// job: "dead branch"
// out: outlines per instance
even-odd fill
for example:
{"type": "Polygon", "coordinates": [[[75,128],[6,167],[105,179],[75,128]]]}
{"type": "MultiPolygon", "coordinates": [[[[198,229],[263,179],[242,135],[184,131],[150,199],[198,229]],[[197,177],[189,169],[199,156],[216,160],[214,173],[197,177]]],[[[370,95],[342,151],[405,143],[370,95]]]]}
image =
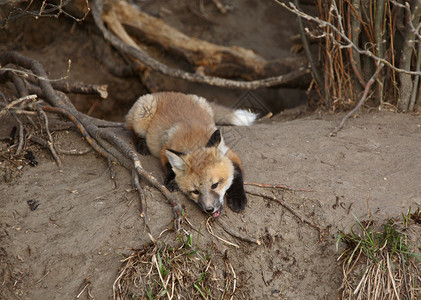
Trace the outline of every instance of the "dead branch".
{"type": "Polygon", "coordinates": [[[367,83],[365,87],[364,92],[360,100],[353,110],[352,110],[345,115],[339,124],[335,129],[335,130],[330,133],[329,136],[333,137],[334,136],[341,130],[346,120],[356,112],[363,105],[367,98],[368,94],[369,91],[372,85],[376,80],[379,73],[384,66],[385,65],[381,63],[378,67],[376,71],[367,83]]]}
{"type": "Polygon", "coordinates": [[[136,190],[139,197],[140,202],[141,206],[141,211],[140,215],[143,219],[145,224],[146,224],[146,200],[145,196],[144,191],[141,187],[139,181],[139,177],[137,172],[133,169],[132,172],[132,184],[135,190],[136,190]]]}
{"type": "Polygon", "coordinates": [[[229,10],[229,6],[227,5],[225,5],[218,0],[212,0],[212,1],[218,10],[219,10],[221,14],[226,15],[227,11],[229,10]]]}
{"type": "MultiPolygon", "coordinates": [[[[417,95],[419,88],[419,82],[420,76],[418,75],[416,75],[414,79],[413,84],[412,91],[409,103],[409,111],[413,111],[417,99],[417,95]]],[[[416,63],[416,71],[421,71],[421,44],[419,41],[418,45],[417,52],[416,58],[417,56],[416,63]]]]}
{"type": "Polygon", "coordinates": [[[239,239],[250,243],[254,243],[258,245],[261,245],[261,241],[259,240],[236,231],[231,228],[225,221],[220,218],[217,218],[216,220],[219,225],[229,234],[239,239]]]}
{"type": "Polygon", "coordinates": [[[103,0],[94,0],[93,3],[92,12],[94,19],[96,25],[102,33],[105,39],[111,43],[116,48],[137,60],[149,68],[168,76],[179,78],[192,82],[203,83],[210,85],[229,88],[250,89],[256,89],[266,87],[287,85],[291,81],[301,77],[309,72],[308,67],[301,67],[294,71],[280,76],[272,77],[260,80],[248,81],[248,82],[225,79],[187,72],[180,70],[171,68],[157,61],[139,49],[139,47],[131,42],[128,44],[125,43],[119,38],[106,29],[103,20],[103,0]]]}
{"type": "MultiPolygon", "coordinates": [[[[405,18],[406,28],[400,64],[401,68],[409,69],[411,66],[412,58],[412,54],[414,51],[416,38],[415,32],[412,31],[410,24],[412,24],[416,26],[421,23],[420,22],[421,6],[418,1],[413,1],[412,9],[413,7],[413,12],[409,9],[406,10],[405,18]]],[[[410,74],[401,73],[399,74],[400,84],[400,98],[398,102],[398,109],[401,111],[407,111],[409,108],[411,95],[413,87],[413,83],[410,74]]]]}
{"type": "Polygon", "coordinates": [[[305,58],[301,57],[294,58],[290,58],[280,61],[268,61],[251,50],[236,46],[228,47],[215,44],[195,38],[190,37],[168,25],[162,20],[145,13],[123,0],[118,2],[108,2],[109,6],[102,16],[102,18],[111,30],[124,42],[128,45],[140,50],[139,46],[129,35],[126,31],[123,25],[128,26],[134,34],[138,35],[152,43],[158,45],[164,49],[175,54],[183,58],[196,67],[201,69],[205,74],[227,78],[242,78],[247,80],[273,76],[282,73],[290,72],[306,64],[305,58]]]}
{"type": "MultiPolygon", "coordinates": [[[[352,0],[353,14],[356,16],[351,19],[350,29],[351,41],[355,44],[359,44],[359,37],[361,29],[360,14],[360,7],[361,5],[360,0],[352,0]]],[[[354,73],[362,87],[365,87],[365,81],[362,75],[361,61],[359,53],[350,48],[351,58],[351,65],[354,71],[354,73]]]]}
{"type": "Polygon", "coordinates": [[[315,229],[319,232],[319,233],[320,238],[324,230],[317,225],[308,220],[301,216],[292,208],[288,205],[282,200],[274,196],[271,196],[255,192],[250,191],[246,191],[246,193],[256,196],[262,197],[278,203],[287,210],[294,216],[303,223],[304,223],[315,229]]]}
{"type": "Polygon", "coordinates": [[[100,128],[97,124],[102,122],[94,122],[95,118],[90,117],[76,110],[65,94],[54,90],[43,67],[38,61],[24,56],[16,52],[8,52],[0,55],[0,65],[13,64],[25,69],[29,70],[39,78],[38,84],[42,91],[45,101],[52,106],[42,106],[43,110],[50,112],[62,114],[75,124],[77,128],[90,145],[102,156],[106,158],[120,163],[129,170],[135,169],[139,176],[158,189],[171,204],[173,208],[175,220],[174,225],[176,229],[180,229],[182,220],[183,210],[172,193],[154,177],[149,173],[144,170],[138,157],[132,146],[121,139],[118,135],[108,128],[100,128]]]}
{"type": "MultiPolygon", "coordinates": [[[[88,148],[83,150],[78,150],[74,149],[68,150],[61,149],[56,146],[55,147],[57,154],[72,155],[84,155],[92,151],[92,148],[88,148]]],[[[30,140],[46,148],[49,148],[48,141],[42,138],[38,137],[34,135],[31,135],[27,138],[30,140]]]]}
{"type": "Polygon", "coordinates": [[[5,107],[0,110],[0,117],[5,114],[6,114],[8,110],[9,110],[13,107],[21,103],[26,101],[31,100],[31,101],[37,99],[37,95],[32,94],[30,95],[24,96],[17,99],[8,104],[5,104],[5,107]]]}
{"type": "Polygon", "coordinates": [[[17,149],[14,155],[17,156],[21,153],[25,143],[25,135],[23,123],[21,121],[16,115],[15,113],[12,113],[12,115],[18,123],[19,133],[19,141],[17,149]]]}
{"type": "MultiPolygon", "coordinates": [[[[28,16],[32,16],[36,18],[43,17],[58,17],[63,14],[69,17],[78,22],[82,21],[86,18],[90,11],[88,0],[80,0],[76,1],[68,0],[60,0],[55,2],[58,4],[51,3],[52,1],[43,1],[41,7],[37,10],[30,11],[29,8],[32,4],[32,0],[25,10],[19,7],[15,7],[11,10],[6,18],[0,21],[0,28],[5,27],[9,22],[21,17],[28,16]],[[69,4],[73,5],[75,1],[76,3],[77,9],[70,9],[70,13],[65,9],[69,4]],[[73,14],[73,12],[77,13],[82,12],[82,16],[80,18],[73,14]]],[[[15,2],[27,2],[25,1],[19,0],[15,2]]]]}
{"type": "Polygon", "coordinates": [[[286,190],[291,191],[300,191],[311,192],[312,190],[305,189],[301,188],[298,189],[289,187],[285,185],[279,184],[270,184],[251,182],[244,182],[244,185],[255,186],[265,188],[269,188],[286,190]]]}
{"type": "MultiPolygon", "coordinates": [[[[25,140],[25,133],[23,124],[21,121],[14,112],[11,112],[11,114],[18,124],[19,132],[19,141],[18,146],[14,155],[15,156],[21,155],[20,154],[24,146],[25,140]]],[[[7,103],[7,101],[5,96],[0,90],[0,95],[2,98],[5,104],[6,108],[9,106],[12,107],[12,105],[7,103]]],[[[17,99],[16,101],[20,100],[21,99],[17,99]]],[[[0,111],[0,115],[1,117],[1,113],[0,111]]]]}
{"type": "Polygon", "coordinates": [[[62,163],[60,158],[58,155],[54,145],[53,138],[49,129],[49,125],[48,118],[46,114],[39,104],[35,106],[35,107],[41,119],[44,120],[44,126],[47,133],[48,138],[47,145],[52,155],[56,162],[58,167],[61,169],[62,167],[62,163]]]}
{"type": "MultiPolygon", "coordinates": [[[[280,2],[279,0],[275,0],[277,3],[293,13],[305,19],[312,21],[316,23],[323,28],[328,27],[334,32],[339,35],[344,42],[342,43],[333,38],[334,41],[338,43],[341,48],[351,48],[356,51],[361,55],[365,55],[373,59],[378,63],[382,63],[392,69],[398,72],[411,75],[421,75],[421,73],[413,71],[407,69],[399,68],[393,65],[385,59],[377,56],[369,50],[363,50],[360,48],[349,39],[345,33],[332,24],[328,22],[321,20],[320,18],[311,16],[298,9],[290,2],[290,7],[284,3],[280,2]]],[[[314,36],[307,28],[305,32],[313,36],[314,36]]],[[[319,38],[324,37],[325,36],[319,36],[319,38]]]]}
{"type": "Polygon", "coordinates": [[[325,15],[320,18],[307,14],[291,3],[275,0],[280,5],[298,16],[318,25],[317,34],[313,33],[306,27],[306,33],[316,38],[325,38],[324,52],[326,69],[325,80],[333,83],[329,86],[332,96],[344,103],[347,97],[354,98],[353,94],[359,94],[360,86],[353,83],[354,76],[365,88],[365,82],[379,64],[384,64],[391,76],[387,73],[377,79],[379,84],[375,93],[382,105],[384,98],[395,99],[401,112],[414,107],[412,103],[416,101],[416,93],[419,89],[417,78],[421,75],[421,70],[414,64],[418,55],[414,48],[415,42],[420,42],[421,16],[421,5],[419,1],[406,1],[404,5],[394,0],[362,1],[358,0],[338,1],[334,0],[326,1],[318,0],[320,12],[325,15]],[[398,31],[403,32],[404,41],[395,38],[396,22],[404,23],[406,28],[398,31]],[[398,12],[401,8],[405,10],[405,23],[396,18],[398,12]],[[396,51],[401,44],[402,48],[399,62],[395,57],[396,51]],[[396,84],[395,72],[399,77],[399,84],[396,84]],[[349,57],[344,55],[345,50],[349,50],[349,57]]]}
{"type": "MultiPolygon", "coordinates": [[[[297,18],[300,35],[304,51],[308,61],[311,65],[311,71],[319,89],[323,91],[323,94],[325,98],[325,105],[329,107],[329,102],[330,102],[328,89],[323,89],[324,85],[316,65],[314,64],[313,63],[313,58],[311,52],[310,53],[309,43],[305,34],[304,29],[303,21],[301,17],[297,15],[297,18]]],[[[299,5],[298,0],[294,0],[294,4],[298,7],[299,5]]]]}
{"type": "MultiPolygon", "coordinates": [[[[59,90],[66,93],[85,94],[92,95],[97,95],[104,99],[108,98],[108,90],[107,92],[108,87],[107,85],[103,85],[87,84],[79,82],[57,81],[52,81],[51,84],[54,89],[59,90]]],[[[37,84],[39,78],[34,77],[29,74],[26,78],[28,81],[34,84],[37,84]]]]}

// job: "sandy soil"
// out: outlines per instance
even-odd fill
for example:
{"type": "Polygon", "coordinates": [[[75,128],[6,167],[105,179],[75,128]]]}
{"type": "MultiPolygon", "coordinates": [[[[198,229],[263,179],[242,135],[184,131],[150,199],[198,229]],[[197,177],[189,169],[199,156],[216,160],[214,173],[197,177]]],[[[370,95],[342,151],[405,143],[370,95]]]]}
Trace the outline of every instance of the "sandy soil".
{"type": "MultiPolygon", "coordinates": [[[[207,218],[199,208],[178,193],[177,198],[186,207],[186,216],[196,229],[202,228],[198,247],[226,253],[238,276],[239,289],[252,299],[337,299],[342,276],[337,264],[336,235],[340,230],[349,228],[357,219],[366,220],[370,211],[372,219],[379,223],[421,206],[421,151],[421,116],[386,112],[366,112],[347,122],[344,129],[335,137],[327,136],[340,120],[341,115],[282,115],[247,128],[223,127],[227,142],[242,156],[247,181],[287,185],[297,191],[272,190],[248,186],[247,190],[281,198],[305,219],[329,230],[320,238],[318,231],[301,222],[277,203],[250,194],[246,211],[236,215],[227,207],[221,217],[233,228],[265,241],[259,246],[239,241],[225,233],[217,224],[213,225],[215,233],[240,245],[240,249],[233,248],[216,239],[203,229],[207,218]]],[[[112,298],[112,286],[123,256],[149,242],[139,212],[140,205],[131,185],[128,171],[115,164],[116,181],[111,180],[107,162],[93,152],[79,156],[62,155],[64,169],[59,170],[47,150],[28,144],[39,164],[33,168],[25,159],[9,162],[6,142],[0,142],[0,287],[0,299],[60,299],[89,298],[88,292],[97,299],[112,298]],[[28,200],[35,201],[40,205],[32,212],[28,200]]],[[[1,51],[14,49],[40,60],[53,78],[62,77],[67,69],[67,59],[73,60],[69,79],[99,84],[108,83],[111,98],[96,104],[93,115],[120,121],[138,95],[146,92],[136,78],[120,79],[109,74],[92,56],[92,28],[86,25],[74,25],[66,19],[28,19],[0,33],[7,42],[0,47],[1,51]]],[[[172,210],[158,191],[146,186],[148,222],[154,237],[172,224],[172,210]]],[[[89,147],[74,130],[55,131],[54,137],[59,148],[83,150],[89,147]]],[[[98,99],[94,97],[71,95],[72,101],[86,113],[98,99]]],[[[162,174],[157,160],[149,155],[141,158],[145,168],[161,179],[162,174]]],[[[8,135],[15,122],[10,118],[1,118],[0,123],[0,136],[8,135]]],[[[254,99],[278,99],[272,91],[266,94],[257,91],[254,99]]],[[[196,87],[197,94],[209,95],[209,89],[196,87]]],[[[270,59],[275,53],[272,47],[263,53],[270,59]]],[[[279,46],[283,39],[271,40],[271,47],[279,46]]],[[[119,133],[129,139],[128,133],[122,129],[119,133]]],[[[183,228],[197,236],[189,225],[183,228]]],[[[269,17],[272,7],[268,7],[265,15],[269,17]]],[[[262,15],[266,12],[260,8],[256,12],[262,15]]],[[[2,88],[11,91],[9,86],[2,84],[2,88]]]]}
{"type": "MultiPolygon", "coordinates": [[[[226,209],[222,218],[234,228],[256,237],[272,237],[272,241],[259,246],[237,241],[241,246],[239,250],[225,245],[203,230],[199,246],[206,250],[212,243],[222,252],[227,249],[232,264],[252,298],[261,299],[271,296],[292,299],[336,299],[342,273],[336,263],[335,234],[355,222],[354,215],[361,220],[368,219],[367,200],[373,219],[379,222],[421,206],[420,169],[415,167],[421,162],[420,148],[421,118],[416,116],[387,113],[370,113],[349,121],[345,129],[333,138],[326,136],[338,121],[339,117],[321,118],[313,116],[283,123],[260,124],[247,128],[226,128],[238,140],[234,147],[244,160],[247,181],[264,183],[285,184],[293,188],[303,188],[309,191],[300,192],[258,191],[280,196],[301,215],[324,228],[329,227],[329,234],[320,240],[316,230],[300,222],[279,205],[251,195],[245,212],[238,214],[226,209]],[[335,208],[336,198],[339,202],[335,208]]],[[[139,214],[139,203],[130,186],[130,176],[126,170],[116,167],[117,186],[111,181],[106,162],[93,153],[82,156],[63,156],[64,168],[60,172],[46,151],[33,149],[39,163],[37,167],[24,166],[10,183],[5,183],[2,175],[0,202],[3,277],[2,295],[6,300],[13,295],[23,299],[41,299],[47,297],[58,299],[74,298],[80,291],[86,277],[91,283],[91,294],[98,299],[109,299],[122,255],[130,253],[130,249],[139,247],[148,241],[139,214]],[[39,207],[32,212],[27,203],[30,199],[38,201],[39,207]]],[[[171,209],[157,191],[147,188],[148,222],[154,236],[170,226],[172,215],[171,209]]],[[[58,145],[65,149],[83,149],[87,147],[75,132],[60,132],[55,135],[58,145]]],[[[200,209],[178,194],[179,199],[186,207],[186,215],[195,228],[203,227],[206,217],[200,209]]],[[[143,157],[145,167],[159,177],[161,173],[154,157],[143,157]]],[[[216,224],[213,228],[217,234],[232,240],[216,224]]],[[[6,168],[4,161],[1,166],[4,173],[6,168]]],[[[248,187],[252,192],[261,189],[248,187]]]]}

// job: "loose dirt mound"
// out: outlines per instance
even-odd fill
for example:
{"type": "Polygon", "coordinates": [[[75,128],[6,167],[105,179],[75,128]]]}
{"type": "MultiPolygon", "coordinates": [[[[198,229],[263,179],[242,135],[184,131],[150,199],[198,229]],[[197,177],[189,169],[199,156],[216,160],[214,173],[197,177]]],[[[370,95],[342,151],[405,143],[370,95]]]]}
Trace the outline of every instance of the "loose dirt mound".
{"type": "MultiPolygon", "coordinates": [[[[331,138],[327,135],[339,121],[338,117],[320,119],[314,116],[282,123],[262,124],[246,128],[225,127],[225,134],[231,136],[234,147],[243,158],[247,181],[288,185],[292,188],[304,189],[308,191],[280,191],[248,186],[248,190],[281,198],[303,218],[329,230],[320,237],[318,231],[303,223],[276,202],[249,195],[249,203],[244,213],[236,214],[227,208],[222,217],[231,227],[263,239],[264,243],[260,246],[240,242],[228,235],[216,224],[211,225],[216,234],[239,245],[239,249],[227,245],[209,234],[205,229],[206,216],[194,205],[178,194],[179,199],[186,207],[186,216],[195,229],[185,223],[184,227],[198,242],[199,249],[226,253],[238,277],[238,287],[253,299],[262,299],[270,296],[294,299],[336,299],[342,276],[336,261],[335,234],[355,223],[354,214],[360,221],[368,218],[367,203],[373,219],[380,222],[391,216],[397,216],[421,205],[419,182],[421,170],[415,166],[421,162],[420,146],[421,119],[417,116],[386,113],[371,113],[350,121],[337,137],[331,138]]],[[[110,177],[106,162],[92,153],[81,156],[63,156],[64,169],[60,172],[46,151],[34,148],[33,152],[39,163],[36,167],[25,165],[10,183],[4,183],[4,172],[8,168],[6,160],[2,161],[1,193],[2,297],[9,300],[13,295],[24,299],[61,298],[74,298],[87,286],[83,293],[89,293],[97,299],[110,298],[122,255],[129,255],[132,248],[139,248],[150,241],[144,230],[135,193],[131,191],[130,177],[127,171],[116,166],[116,187],[110,177]],[[27,200],[37,201],[39,207],[32,212],[27,200]]],[[[148,223],[155,238],[172,222],[172,211],[157,191],[147,188],[148,223]]],[[[67,149],[83,149],[88,147],[75,132],[58,132],[55,137],[60,147],[67,149]]],[[[159,178],[161,173],[155,158],[149,156],[142,158],[146,168],[159,178]]]]}

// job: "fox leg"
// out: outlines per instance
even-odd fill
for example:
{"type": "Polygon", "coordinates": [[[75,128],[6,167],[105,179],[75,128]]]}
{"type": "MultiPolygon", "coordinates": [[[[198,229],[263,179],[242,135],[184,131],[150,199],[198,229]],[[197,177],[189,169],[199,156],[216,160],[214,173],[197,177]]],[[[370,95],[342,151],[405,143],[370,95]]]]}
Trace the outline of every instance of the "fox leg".
{"type": "Polygon", "coordinates": [[[227,201],[228,204],[233,211],[238,212],[243,211],[247,203],[247,199],[244,188],[243,174],[242,173],[241,162],[237,154],[231,150],[227,153],[228,158],[233,162],[234,168],[234,176],[232,184],[226,193],[227,201]]]}
{"type": "Polygon", "coordinates": [[[147,145],[146,138],[135,135],[134,134],[133,139],[134,143],[137,151],[138,152],[143,155],[150,155],[151,153],[147,145]]]}
{"type": "Polygon", "coordinates": [[[177,188],[177,185],[175,181],[175,176],[176,176],[165,154],[165,150],[164,148],[161,152],[161,164],[164,171],[164,182],[165,188],[166,186],[168,190],[173,191],[177,188]]]}

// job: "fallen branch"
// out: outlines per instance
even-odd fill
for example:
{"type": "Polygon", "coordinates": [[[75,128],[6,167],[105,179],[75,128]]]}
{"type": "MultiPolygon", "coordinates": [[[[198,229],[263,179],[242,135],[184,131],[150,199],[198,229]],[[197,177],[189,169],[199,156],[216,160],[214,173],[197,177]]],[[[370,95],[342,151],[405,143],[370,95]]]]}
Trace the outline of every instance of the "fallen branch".
{"type": "MultiPolygon", "coordinates": [[[[313,22],[317,23],[320,27],[324,28],[329,27],[333,32],[339,36],[342,42],[335,39],[333,40],[342,48],[351,48],[356,51],[361,55],[365,55],[375,60],[378,64],[382,63],[390,68],[395,71],[411,75],[421,75],[421,72],[418,72],[396,67],[389,62],[385,58],[379,57],[369,50],[363,50],[357,45],[352,42],[348,37],[343,30],[342,23],[339,29],[331,23],[321,20],[320,18],[311,16],[298,9],[298,8],[290,2],[288,7],[288,5],[279,1],[280,0],[273,0],[280,5],[296,15],[313,22]]],[[[310,34],[314,36],[307,28],[306,33],[310,34]]],[[[320,38],[326,36],[324,34],[318,37],[320,38]]]]}
{"type": "MultiPolygon", "coordinates": [[[[57,154],[72,155],[84,155],[92,151],[92,148],[88,148],[83,150],[75,150],[77,149],[67,150],[61,149],[56,146],[55,148],[57,153],[57,154]]],[[[46,148],[48,148],[48,141],[42,138],[38,137],[34,135],[31,135],[27,138],[30,140],[46,148]]]]}
{"type": "MultiPolygon", "coordinates": [[[[24,146],[25,141],[25,137],[23,124],[21,121],[14,112],[11,112],[11,114],[18,124],[19,134],[19,141],[18,146],[15,152],[14,156],[19,156],[24,146]]],[[[6,108],[5,107],[4,111],[8,111],[7,107],[10,106],[10,109],[13,105],[11,105],[13,102],[9,104],[8,104],[5,96],[0,90],[0,95],[2,98],[5,104],[6,108]]],[[[22,97],[22,98],[16,100],[14,105],[20,101],[17,101],[22,99],[26,97],[22,97]]],[[[3,110],[1,111],[0,112],[0,116],[3,111],[3,110]]]]}
{"type": "Polygon", "coordinates": [[[312,192],[312,190],[310,190],[299,188],[300,189],[291,188],[285,185],[279,184],[269,184],[250,182],[244,182],[244,185],[246,185],[259,187],[266,188],[270,188],[286,190],[291,191],[299,191],[312,192]]]}
{"type": "Polygon", "coordinates": [[[231,246],[234,246],[236,248],[240,248],[240,246],[236,244],[226,240],[220,237],[215,234],[214,233],[209,221],[212,217],[209,217],[206,221],[206,228],[210,234],[223,242],[231,246]]]}
{"type": "MultiPolygon", "coordinates": [[[[273,76],[282,73],[290,72],[302,66],[306,65],[306,59],[303,57],[290,57],[283,60],[272,61],[268,61],[251,50],[235,46],[223,46],[199,39],[190,37],[176,29],[168,25],[161,19],[155,17],[143,12],[136,7],[124,1],[107,2],[108,6],[102,17],[110,29],[126,44],[139,50],[141,49],[135,41],[126,31],[124,25],[129,27],[131,33],[144,39],[184,59],[201,71],[205,74],[227,78],[242,78],[247,80],[273,76]]],[[[302,78],[297,83],[291,82],[294,85],[302,85],[302,78]]]]}
{"type": "MultiPolygon", "coordinates": [[[[97,95],[104,99],[108,97],[108,85],[103,85],[87,84],[80,82],[56,81],[51,81],[51,84],[54,89],[59,90],[66,93],[85,94],[92,95],[97,95]]],[[[39,79],[29,74],[26,79],[31,83],[36,85],[39,79]]]]}
{"type": "Polygon", "coordinates": [[[53,138],[49,129],[49,125],[48,118],[46,114],[39,104],[35,106],[35,107],[41,119],[44,120],[44,124],[46,132],[48,137],[47,146],[56,162],[58,167],[61,169],[62,167],[62,163],[60,158],[58,155],[54,146],[53,138]]]}
{"type": "Polygon", "coordinates": [[[32,95],[34,94],[30,95],[29,95],[21,97],[20,98],[15,100],[8,104],[5,104],[5,107],[0,110],[0,117],[5,114],[6,114],[8,110],[9,110],[13,107],[19,104],[28,100],[33,100],[37,99],[37,95],[32,95]]]}
{"type": "MultiPolygon", "coordinates": [[[[43,17],[53,17],[58,18],[62,14],[67,16],[78,22],[83,21],[88,15],[90,11],[88,0],[84,0],[85,4],[81,1],[61,0],[58,5],[50,2],[44,1],[39,9],[32,11],[28,10],[32,3],[31,1],[27,6],[25,10],[19,7],[14,7],[7,17],[0,21],[0,28],[4,27],[10,22],[14,20],[28,15],[36,18],[43,17]],[[83,14],[79,17],[67,12],[67,5],[74,4],[75,1],[77,6],[83,5],[83,7],[78,7],[76,11],[83,14]],[[15,12],[20,12],[17,14],[13,13],[15,12]],[[66,8],[66,10],[63,9],[66,8]]],[[[16,1],[10,1],[13,2],[28,2],[25,0],[18,0],[16,1]]]]}
{"type": "Polygon", "coordinates": [[[261,245],[261,241],[259,240],[241,233],[234,230],[224,221],[220,218],[219,218],[215,220],[217,221],[217,223],[229,234],[239,239],[250,243],[254,243],[258,245],[261,245]]]}
{"type": "Polygon", "coordinates": [[[192,82],[203,83],[210,85],[228,88],[249,89],[251,90],[260,88],[276,86],[281,86],[297,78],[309,73],[308,67],[300,67],[295,71],[282,75],[259,80],[249,81],[248,82],[224,79],[216,77],[207,76],[199,74],[186,72],[181,70],[171,68],[157,61],[133,45],[129,46],[123,42],[116,36],[106,29],[102,18],[103,16],[103,0],[93,0],[92,12],[94,19],[96,25],[103,35],[105,39],[111,43],[116,48],[132,57],[153,70],[172,77],[179,78],[192,82]]]}
{"type": "Polygon", "coordinates": [[[141,211],[140,215],[143,219],[145,224],[146,224],[146,200],[145,196],[144,191],[141,187],[139,181],[139,177],[137,172],[133,169],[132,172],[132,184],[135,190],[136,190],[139,197],[141,207],[141,211]]]}

